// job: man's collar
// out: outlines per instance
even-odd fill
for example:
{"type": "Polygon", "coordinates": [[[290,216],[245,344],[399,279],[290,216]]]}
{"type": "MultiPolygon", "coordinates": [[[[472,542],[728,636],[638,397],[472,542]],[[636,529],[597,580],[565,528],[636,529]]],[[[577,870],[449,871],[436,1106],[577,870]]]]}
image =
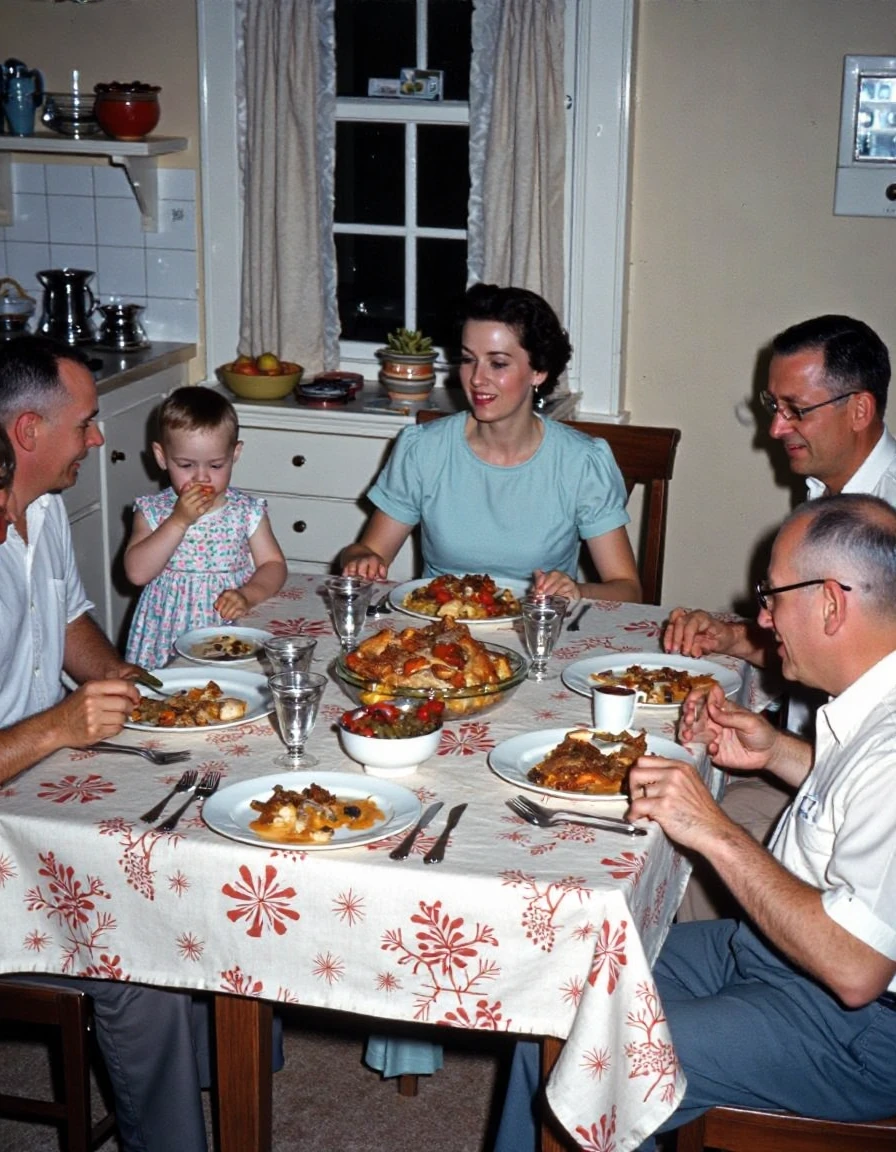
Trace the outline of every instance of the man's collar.
{"type": "MultiPolygon", "coordinates": [[[[885,425],[882,433],[875,445],[859,467],[842,488],[842,493],[871,493],[882,476],[896,458],[896,441],[885,425]]],[[[806,478],[808,499],[816,499],[827,494],[827,487],[823,482],[812,476],[806,478]]]]}
{"type": "Polygon", "coordinates": [[[888,654],[867,670],[841,693],[819,709],[818,719],[823,718],[837,743],[841,745],[849,741],[856,730],[861,727],[870,713],[886,695],[896,691],[896,650],[888,654]]]}

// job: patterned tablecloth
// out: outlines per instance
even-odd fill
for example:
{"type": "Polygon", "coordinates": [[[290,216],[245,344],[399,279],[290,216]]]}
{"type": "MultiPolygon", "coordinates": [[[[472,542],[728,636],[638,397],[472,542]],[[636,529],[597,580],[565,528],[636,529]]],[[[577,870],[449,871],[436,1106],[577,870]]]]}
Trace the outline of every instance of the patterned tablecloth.
{"type": "MultiPolygon", "coordinates": [[[[232,993],[407,1021],[564,1038],[566,1042],[547,1089],[555,1114],[584,1149],[632,1149],[674,1109],[684,1087],[650,971],[688,879],[686,864],[657,827],[638,840],[571,824],[543,830],[521,822],[504,804],[518,789],[495,776],[486,764],[489,749],[519,732],[590,722],[590,702],[556,681],[527,683],[491,713],[445,725],[437,754],[403,782],[425,802],[440,798],[446,805],[403,864],[387,857],[399,837],[338,852],[251,847],[216,835],[193,808],[172,835],[141,824],[137,817],[177,781],[179,770],[156,768],[136,757],[80,751],[57,753],[0,789],[0,880],[4,909],[0,971],[54,972],[232,993]],[[440,831],[450,805],[468,802],[442,865],[425,867],[421,859],[440,831]]],[[[283,749],[269,719],[235,727],[193,732],[125,731],[117,741],[149,747],[191,749],[196,769],[219,768],[226,784],[277,771],[271,760],[283,749]]],[[[658,651],[663,608],[598,603],[586,615],[579,633],[563,632],[554,665],[613,651],[658,651]]],[[[294,575],[279,596],[256,609],[242,624],[319,637],[316,667],[323,669],[338,651],[316,576],[294,575]]],[[[332,769],[362,773],[342,752],[332,725],[349,703],[336,682],[330,682],[308,749],[319,757],[321,783],[332,769]]],[[[483,633],[483,638],[520,649],[517,633],[506,627],[483,633]]],[[[419,623],[398,614],[382,619],[399,627],[419,623]]],[[[672,719],[648,728],[672,737],[672,719]]]]}

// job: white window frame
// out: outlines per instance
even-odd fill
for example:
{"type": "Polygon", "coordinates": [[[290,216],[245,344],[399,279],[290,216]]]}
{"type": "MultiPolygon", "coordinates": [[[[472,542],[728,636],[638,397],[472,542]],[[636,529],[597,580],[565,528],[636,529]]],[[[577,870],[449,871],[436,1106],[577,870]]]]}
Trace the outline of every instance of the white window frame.
{"type": "MultiPolygon", "coordinates": [[[[575,352],[569,375],[570,389],[582,393],[581,410],[621,419],[628,220],[628,190],[630,155],[630,107],[635,13],[633,0],[567,0],[567,70],[571,105],[567,155],[566,244],[567,290],[566,321],[575,352]]],[[[204,307],[207,362],[210,367],[232,359],[239,327],[242,232],[242,208],[238,174],[236,107],[236,33],[234,0],[197,0],[200,83],[201,179],[203,215],[204,307]]],[[[346,368],[359,365],[372,378],[376,365],[371,358],[343,363],[346,368]]]]}

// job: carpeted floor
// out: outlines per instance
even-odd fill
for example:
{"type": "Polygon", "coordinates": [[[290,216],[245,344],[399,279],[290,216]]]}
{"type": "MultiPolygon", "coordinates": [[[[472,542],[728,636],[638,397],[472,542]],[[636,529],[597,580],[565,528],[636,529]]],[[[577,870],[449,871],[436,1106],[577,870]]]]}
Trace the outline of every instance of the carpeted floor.
{"type": "MultiPolygon", "coordinates": [[[[395,1081],[384,1081],[361,1063],[364,1035],[334,1015],[323,1017],[298,1012],[287,1020],[285,1031],[286,1068],[274,1077],[273,1152],[472,1152],[488,1152],[493,1142],[492,1100],[504,1097],[501,1082],[509,1049],[507,1040],[478,1033],[452,1035],[443,1070],[432,1077],[420,1078],[417,1097],[400,1097],[395,1081]]],[[[26,1090],[36,1095],[49,1095],[49,1066],[45,1049],[31,1040],[0,1044],[0,1091],[26,1090]]],[[[5,1152],[60,1152],[55,1127],[0,1119],[0,1148],[5,1152]]],[[[114,1137],[102,1146],[104,1152],[117,1152],[117,1142],[114,1137]]],[[[101,1099],[96,1094],[94,1118],[101,1114],[101,1099]]]]}

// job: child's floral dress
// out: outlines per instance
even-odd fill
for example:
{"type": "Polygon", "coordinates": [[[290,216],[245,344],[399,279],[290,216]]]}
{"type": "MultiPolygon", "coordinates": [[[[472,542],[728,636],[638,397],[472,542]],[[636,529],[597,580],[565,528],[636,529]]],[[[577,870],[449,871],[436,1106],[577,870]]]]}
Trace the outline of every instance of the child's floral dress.
{"type": "MultiPolygon", "coordinates": [[[[265,514],[266,502],[234,488],[227,488],[225,505],[204,515],[189,527],[164,570],[143,588],[130,629],[125,659],[153,670],[165,666],[174,654],[174,641],[184,632],[201,627],[223,625],[224,621],[214,607],[215,599],[226,589],[240,589],[251,577],[255,569],[248,543],[265,514]]],[[[171,487],[161,492],[137,498],[135,504],[153,531],[171,515],[178,496],[171,487]]]]}

